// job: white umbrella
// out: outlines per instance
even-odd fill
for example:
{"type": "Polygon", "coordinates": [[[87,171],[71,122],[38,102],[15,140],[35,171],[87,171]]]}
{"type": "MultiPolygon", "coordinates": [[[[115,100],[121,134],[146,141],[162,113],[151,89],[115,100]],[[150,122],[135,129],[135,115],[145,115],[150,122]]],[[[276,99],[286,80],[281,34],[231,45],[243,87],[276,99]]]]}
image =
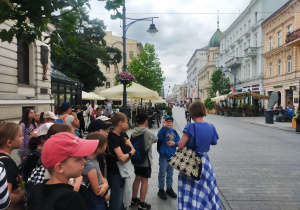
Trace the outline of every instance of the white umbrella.
{"type": "Polygon", "coordinates": [[[103,100],[106,98],[99,96],[101,95],[96,94],[92,92],[88,93],[84,91],[82,91],[82,100],[103,100]]]}

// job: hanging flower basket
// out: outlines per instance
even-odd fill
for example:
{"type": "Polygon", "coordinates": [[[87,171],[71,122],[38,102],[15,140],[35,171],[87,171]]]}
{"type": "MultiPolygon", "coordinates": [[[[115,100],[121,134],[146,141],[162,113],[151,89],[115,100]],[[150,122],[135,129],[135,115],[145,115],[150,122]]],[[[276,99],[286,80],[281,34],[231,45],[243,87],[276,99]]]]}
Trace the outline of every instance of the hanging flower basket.
{"type": "Polygon", "coordinates": [[[117,83],[118,82],[119,82],[126,85],[129,84],[135,80],[135,78],[130,72],[126,71],[122,71],[121,73],[117,74],[115,78],[117,83]]]}

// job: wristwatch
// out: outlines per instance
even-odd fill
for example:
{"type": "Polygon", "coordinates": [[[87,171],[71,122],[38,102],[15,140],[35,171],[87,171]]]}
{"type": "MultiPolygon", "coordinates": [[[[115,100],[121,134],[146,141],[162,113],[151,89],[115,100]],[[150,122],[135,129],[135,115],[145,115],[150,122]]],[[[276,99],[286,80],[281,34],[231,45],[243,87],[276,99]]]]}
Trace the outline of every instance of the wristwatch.
{"type": "Polygon", "coordinates": [[[132,155],[129,151],[128,155],[129,153],[129,158],[133,157],[132,156],[132,155]]]}

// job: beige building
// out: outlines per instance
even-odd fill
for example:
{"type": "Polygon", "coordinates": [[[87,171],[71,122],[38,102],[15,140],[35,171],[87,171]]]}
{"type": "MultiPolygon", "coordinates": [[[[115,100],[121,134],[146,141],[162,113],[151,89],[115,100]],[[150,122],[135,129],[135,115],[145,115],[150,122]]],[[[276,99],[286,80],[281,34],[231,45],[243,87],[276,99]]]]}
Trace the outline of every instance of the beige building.
{"type": "MultiPolygon", "coordinates": [[[[121,62],[116,65],[111,65],[107,67],[99,60],[98,64],[102,72],[107,79],[104,86],[100,87],[97,87],[94,92],[98,94],[102,90],[115,86],[115,76],[122,71],[123,67],[123,60],[121,60],[121,62]]],[[[132,56],[133,57],[137,57],[138,54],[142,52],[143,48],[143,47],[142,43],[137,42],[136,40],[126,39],[126,47],[127,53],[126,51],[127,57],[127,64],[128,66],[131,61],[132,56]]],[[[111,46],[114,45],[114,47],[119,49],[123,54],[123,46],[121,43],[123,43],[123,39],[122,37],[114,36],[111,31],[107,31],[105,37],[104,37],[107,46],[111,46]],[[120,42],[120,43],[116,43],[116,42],[120,42]]]]}
{"type": "Polygon", "coordinates": [[[199,89],[199,100],[203,102],[205,101],[205,99],[209,97],[210,79],[216,67],[216,56],[219,54],[220,50],[220,44],[219,40],[222,35],[222,33],[218,28],[211,38],[208,45],[207,56],[207,62],[205,66],[198,71],[199,89]]]}
{"type": "MultiPolygon", "coordinates": [[[[51,110],[53,102],[51,98],[51,81],[50,70],[47,71],[46,75],[48,80],[43,79],[44,73],[43,66],[41,62],[41,50],[43,45],[43,51],[46,51],[47,58],[49,64],[47,68],[50,68],[50,59],[49,46],[44,42],[38,40],[28,45],[25,43],[19,42],[15,37],[11,43],[0,41],[0,120],[11,121],[19,121],[22,116],[22,112],[26,107],[31,107],[40,112],[51,110]]],[[[9,29],[14,23],[13,21],[7,21],[0,25],[0,30],[5,29],[9,29]]]]}
{"type": "Polygon", "coordinates": [[[262,23],[265,34],[264,39],[265,44],[264,65],[264,73],[265,77],[264,84],[266,96],[267,95],[274,91],[278,93],[279,98],[278,103],[274,106],[281,106],[285,109],[291,101],[297,108],[299,105],[299,91],[300,69],[300,64],[299,60],[300,52],[300,45],[299,32],[300,24],[299,20],[300,16],[300,0],[291,0],[279,9],[271,16],[262,23]]]}

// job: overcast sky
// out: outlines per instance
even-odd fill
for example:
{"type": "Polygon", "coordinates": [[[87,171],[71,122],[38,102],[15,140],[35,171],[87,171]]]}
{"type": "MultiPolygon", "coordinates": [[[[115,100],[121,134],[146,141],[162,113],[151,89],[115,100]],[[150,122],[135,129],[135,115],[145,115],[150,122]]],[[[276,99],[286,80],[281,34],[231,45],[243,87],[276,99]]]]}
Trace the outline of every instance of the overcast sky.
{"type": "MultiPolygon", "coordinates": [[[[134,24],[129,28],[126,34],[127,38],[139,41],[143,43],[143,45],[147,42],[155,45],[156,52],[160,60],[162,69],[166,78],[165,83],[165,90],[167,93],[169,84],[171,86],[169,94],[175,84],[182,84],[186,79],[187,64],[196,49],[201,48],[207,45],[211,37],[217,29],[217,12],[219,9],[220,15],[220,31],[225,31],[245,8],[249,5],[250,0],[241,0],[237,1],[227,0],[135,0],[128,0],[126,3],[126,13],[128,18],[134,18],[159,17],[153,21],[159,31],[154,37],[145,31],[149,30],[150,22],[141,21],[134,24]]],[[[90,18],[97,18],[104,21],[108,31],[112,31],[113,35],[122,37],[121,20],[111,20],[108,11],[104,9],[105,2],[100,2],[97,0],[91,0],[92,9],[90,12],[90,18]]],[[[127,19],[127,24],[130,22],[127,19]]],[[[122,13],[121,8],[119,11],[122,13]]]]}

